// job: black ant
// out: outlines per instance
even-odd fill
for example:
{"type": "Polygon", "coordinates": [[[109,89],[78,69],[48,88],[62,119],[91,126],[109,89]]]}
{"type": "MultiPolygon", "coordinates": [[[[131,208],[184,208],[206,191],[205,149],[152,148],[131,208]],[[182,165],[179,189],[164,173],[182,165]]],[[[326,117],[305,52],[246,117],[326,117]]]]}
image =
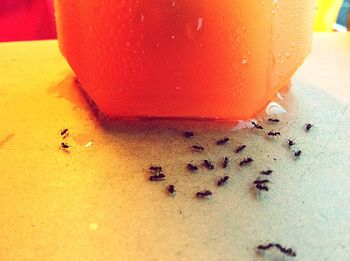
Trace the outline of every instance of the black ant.
{"type": "Polygon", "coordinates": [[[162,167],[161,166],[153,165],[149,167],[149,170],[153,172],[161,172],[162,171],[162,167]]]}
{"type": "Polygon", "coordinates": [[[243,151],[246,147],[246,145],[241,145],[236,148],[235,153],[239,153],[243,151]]]}
{"type": "Polygon", "coordinates": [[[271,182],[270,181],[266,179],[263,180],[257,179],[254,181],[254,184],[263,184],[271,182]]]}
{"type": "Polygon", "coordinates": [[[226,184],[228,182],[229,178],[229,176],[224,176],[220,178],[217,183],[218,186],[222,186],[226,184]]]}
{"type": "Polygon", "coordinates": [[[203,163],[204,167],[206,167],[208,169],[213,170],[214,168],[214,164],[209,160],[204,160],[203,163]]]}
{"type": "Polygon", "coordinates": [[[263,130],[264,129],[263,126],[260,125],[254,122],[251,122],[251,123],[254,127],[254,128],[263,130]]]}
{"type": "Polygon", "coordinates": [[[176,192],[174,185],[170,185],[167,187],[167,191],[172,195],[174,195],[176,192]]]}
{"type": "Polygon", "coordinates": [[[267,183],[271,182],[270,181],[266,179],[265,180],[261,180],[258,178],[254,181],[253,185],[254,183],[255,188],[259,190],[260,191],[269,191],[269,189],[267,185],[265,184],[267,183]]]}
{"type": "Polygon", "coordinates": [[[201,146],[197,145],[193,145],[192,148],[197,151],[204,151],[204,148],[201,146]]]}
{"type": "Polygon", "coordinates": [[[281,133],[280,132],[270,131],[270,133],[269,131],[267,135],[272,137],[276,137],[281,135],[281,133]]]}
{"type": "Polygon", "coordinates": [[[227,168],[230,162],[230,157],[226,156],[227,157],[224,157],[222,165],[223,168],[227,168]]]}
{"type": "Polygon", "coordinates": [[[187,165],[188,170],[192,171],[193,172],[199,171],[198,170],[198,166],[195,165],[190,163],[190,164],[187,165]]]}
{"type": "Polygon", "coordinates": [[[249,165],[249,164],[253,162],[253,159],[249,157],[250,158],[246,158],[242,160],[239,164],[241,166],[249,165]]]}
{"type": "Polygon", "coordinates": [[[217,145],[223,145],[229,142],[231,140],[227,137],[226,137],[222,139],[221,138],[218,142],[217,140],[217,145]]]}
{"type": "Polygon", "coordinates": [[[183,136],[186,138],[192,138],[194,136],[194,132],[191,131],[187,131],[183,133],[183,136]]]}
{"type": "Polygon", "coordinates": [[[260,245],[256,248],[259,250],[263,250],[262,251],[268,250],[274,247],[278,249],[279,251],[288,256],[294,257],[296,256],[296,252],[291,248],[287,248],[283,247],[279,244],[270,243],[265,245],[260,245]]]}
{"type": "Polygon", "coordinates": [[[153,182],[154,181],[161,181],[166,180],[166,177],[164,173],[158,173],[149,177],[149,180],[153,182]]]}
{"type": "Polygon", "coordinates": [[[280,251],[288,256],[295,257],[296,255],[295,251],[291,248],[285,248],[283,247],[279,244],[275,244],[275,247],[279,249],[280,251]]]}
{"type": "Polygon", "coordinates": [[[272,174],[273,172],[274,171],[269,169],[267,170],[260,171],[260,174],[263,175],[267,175],[268,176],[272,174]]]}
{"type": "Polygon", "coordinates": [[[197,198],[210,198],[212,196],[212,192],[209,190],[206,190],[202,191],[196,193],[197,198]]]}
{"type": "Polygon", "coordinates": [[[66,143],[62,142],[60,146],[60,148],[67,151],[67,149],[71,148],[69,147],[71,146],[66,143]]]}
{"type": "Polygon", "coordinates": [[[295,158],[300,158],[300,157],[302,153],[302,151],[300,150],[295,150],[297,151],[293,151],[293,154],[295,158]]]}
{"type": "Polygon", "coordinates": [[[289,147],[291,147],[295,145],[296,144],[294,140],[290,139],[287,139],[286,142],[289,147]]]}
{"type": "Polygon", "coordinates": [[[63,138],[63,139],[67,138],[68,134],[69,136],[68,129],[66,128],[62,130],[61,129],[60,134],[63,138]]]}
{"type": "Polygon", "coordinates": [[[313,129],[314,125],[310,123],[306,123],[304,126],[306,132],[308,132],[312,127],[313,129]]]}
{"type": "Polygon", "coordinates": [[[260,191],[269,191],[269,188],[264,184],[262,184],[258,183],[260,184],[255,184],[255,188],[259,190],[260,191]]]}
{"type": "Polygon", "coordinates": [[[267,250],[275,246],[274,245],[273,243],[268,243],[270,244],[263,245],[259,245],[257,248],[257,249],[262,250],[267,250]]]}
{"type": "Polygon", "coordinates": [[[269,118],[268,120],[269,122],[278,123],[280,122],[280,120],[276,118],[275,119],[269,118]]]}

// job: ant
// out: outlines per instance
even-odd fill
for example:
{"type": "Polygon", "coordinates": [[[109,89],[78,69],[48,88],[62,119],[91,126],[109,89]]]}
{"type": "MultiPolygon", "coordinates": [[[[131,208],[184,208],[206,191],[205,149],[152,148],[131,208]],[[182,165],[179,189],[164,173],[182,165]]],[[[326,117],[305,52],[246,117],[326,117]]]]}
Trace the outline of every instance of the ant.
{"type": "Polygon", "coordinates": [[[249,165],[249,164],[253,162],[253,159],[249,157],[250,158],[245,158],[238,164],[241,166],[249,165]]]}
{"type": "Polygon", "coordinates": [[[218,142],[217,140],[217,145],[223,145],[229,142],[231,140],[227,137],[226,137],[222,139],[221,138],[218,142]]]}
{"type": "Polygon", "coordinates": [[[230,162],[230,157],[226,156],[227,157],[224,157],[222,165],[223,168],[227,168],[230,162]]]}
{"type": "Polygon", "coordinates": [[[260,171],[260,174],[263,175],[267,175],[268,176],[272,174],[273,172],[273,170],[267,169],[269,170],[264,170],[260,171]]]}
{"type": "Polygon", "coordinates": [[[306,132],[310,131],[310,129],[314,127],[314,125],[310,123],[306,123],[304,126],[306,132]]]}
{"type": "Polygon", "coordinates": [[[66,128],[62,130],[61,129],[60,134],[63,138],[63,139],[67,138],[68,134],[69,136],[68,129],[66,128]]]}
{"type": "Polygon", "coordinates": [[[168,193],[172,194],[170,195],[175,195],[176,191],[174,185],[169,185],[167,188],[168,193]]]}
{"type": "Polygon", "coordinates": [[[266,245],[259,245],[257,248],[257,249],[262,250],[267,250],[275,246],[274,245],[273,243],[270,243],[266,245]]]}
{"type": "Polygon", "coordinates": [[[220,178],[217,183],[218,186],[222,186],[226,184],[228,182],[229,178],[229,176],[224,176],[220,178]]]}
{"type": "Polygon", "coordinates": [[[279,119],[275,118],[276,119],[269,118],[268,121],[274,123],[278,123],[281,121],[279,119]]]}
{"type": "Polygon", "coordinates": [[[203,191],[197,192],[196,194],[197,198],[203,198],[201,199],[206,198],[210,198],[212,196],[212,192],[209,190],[205,190],[203,191]]]}
{"type": "Polygon", "coordinates": [[[279,249],[280,251],[288,256],[295,257],[296,255],[296,254],[293,250],[292,248],[285,248],[283,247],[279,244],[275,244],[275,247],[279,249]]]}
{"type": "Polygon", "coordinates": [[[208,169],[213,170],[214,168],[214,164],[209,160],[204,160],[203,163],[204,167],[206,167],[208,169]]]}
{"type": "Polygon", "coordinates": [[[271,182],[270,181],[266,179],[265,180],[261,180],[258,178],[254,181],[253,185],[254,183],[255,188],[259,190],[260,191],[269,191],[269,189],[267,185],[265,184],[267,183],[271,182]]]}
{"type": "Polygon", "coordinates": [[[259,190],[260,191],[269,191],[269,188],[264,184],[255,184],[255,188],[259,190]]]}
{"type": "Polygon", "coordinates": [[[191,131],[187,131],[183,133],[183,136],[186,138],[192,138],[194,136],[194,132],[191,131]]]}
{"type": "Polygon", "coordinates": [[[149,167],[149,170],[155,172],[161,172],[162,171],[162,167],[160,166],[153,165],[149,167]]]}
{"type": "Polygon", "coordinates": [[[70,147],[71,146],[66,143],[62,142],[60,146],[60,148],[66,151],[68,151],[68,150],[70,147]]]}
{"type": "Polygon", "coordinates": [[[260,180],[259,178],[254,181],[255,186],[257,184],[261,184],[265,185],[265,183],[269,183],[270,181],[266,179],[262,180],[260,180]]]}
{"type": "Polygon", "coordinates": [[[197,151],[204,151],[204,148],[201,146],[197,145],[193,145],[192,148],[197,151]]]}
{"type": "Polygon", "coordinates": [[[254,127],[254,128],[263,130],[264,129],[263,126],[260,125],[254,122],[251,122],[251,123],[254,127]]]}
{"type": "Polygon", "coordinates": [[[264,250],[262,251],[268,250],[274,247],[278,249],[279,251],[288,256],[295,257],[296,255],[295,251],[291,248],[287,248],[283,247],[279,244],[270,243],[265,245],[260,245],[256,248],[259,250],[264,250]]]}
{"type": "Polygon", "coordinates": [[[246,147],[246,145],[241,145],[236,148],[235,153],[239,153],[243,151],[246,147]]]}
{"type": "Polygon", "coordinates": [[[280,132],[270,131],[270,133],[269,131],[267,135],[272,137],[276,137],[281,135],[281,133],[280,132]]]}
{"type": "Polygon", "coordinates": [[[291,147],[295,145],[296,144],[294,140],[290,139],[287,139],[286,142],[289,147],[291,147]]]}
{"type": "Polygon", "coordinates": [[[295,150],[297,151],[293,151],[293,154],[295,158],[300,158],[300,157],[302,153],[302,151],[300,150],[295,150]]]}
{"type": "Polygon", "coordinates": [[[164,173],[158,173],[149,177],[149,180],[153,182],[154,181],[161,181],[166,180],[166,177],[164,173]]]}
{"type": "Polygon", "coordinates": [[[198,170],[198,166],[195,165],[190,163],[190,164],[187,165],[188,170],[192,171],[193,172],[199,171],[198,170]]]}

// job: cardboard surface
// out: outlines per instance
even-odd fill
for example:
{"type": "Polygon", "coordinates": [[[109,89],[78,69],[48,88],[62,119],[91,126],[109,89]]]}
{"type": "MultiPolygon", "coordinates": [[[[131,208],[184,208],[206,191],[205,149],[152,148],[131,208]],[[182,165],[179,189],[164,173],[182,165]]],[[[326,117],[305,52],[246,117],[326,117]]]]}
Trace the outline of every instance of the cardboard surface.
{"type": "Polygon", "coordinates": [[[139,120],[108,123],[98,121],[76,84],[70,69],[59,53],[55,41],[0,44],[0,252],[0,260],[313,260],[350,260],[350,172],[350,109],[350,34],[315,34],[313,52],[293,79],[293,86],[281,102],[289,113],[280,117],[281,123],[276,125],[260,122],[269,130],[281,131],[282,136],[276,139],[267,139],[261,131],[249,130],[231,131],[233,124],[201,121],[139,120]],[[296,251],[298,257],[289,259],[274,251],[259,257],[254,249],[257,245],[271,241],[290,247],[296,251]],[[268,192],[257,197],[251,187],[260,170],[268,167],[274,170],[268,192]],[[149,183],[147,169],[150,164],[161,164],[167,176],[166,182],[149,183]],[[188,162],[198,163],[209,158],[217,164],[213,172],[201,168],[196,175],[185,170],[188,162]],[[295,161],[283,143],[287,137],[296,139],[297,145],[304,153],[295,161]],[[70,135],[65,141],[71,146],[69,154],[59,148],[62,139],[59,132],[68,127],[70,135]],[[196,191],[209,188],[214,194],[210,200],[199,200],[195,198],[196,191]],[[225,187],[216,187],[216,180],[225,173],[232,178],[225,187]],[[239,160],[247,156],[254,158],[253,164],[244,168],[238,167],[239,160]],[[220,160],[226,155],[231,157],[231,165],[226,171],[220,167],[220,160]],[[183,130],[194,130],[197,136],[189,140],[181,136],[183,130]],[[165,192],[167,184],[174,184],[177,191],[175,198],[165,192]],[[226,136],[231,138],[230,144],[218,147],[215,141],[226,136]],[[204,145],[204,153],[193,153],[190,148],[193,144],[204,145]],[[233,151],[238,144],[247,144],[247,149],[237,156],[233,151]],[[306,121],[316,126],[308,134],[302,129],[306,121]]]}

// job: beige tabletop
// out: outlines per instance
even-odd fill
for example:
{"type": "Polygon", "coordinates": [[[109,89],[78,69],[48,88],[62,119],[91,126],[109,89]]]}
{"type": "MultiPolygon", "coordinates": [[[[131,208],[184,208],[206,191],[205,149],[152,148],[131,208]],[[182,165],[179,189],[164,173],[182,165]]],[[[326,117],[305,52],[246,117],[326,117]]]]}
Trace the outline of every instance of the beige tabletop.
{"type": "Polygon", "coordinates": [[[293,86],[280,102],[289,112],[280,117],[281,123],[273,125],[264,120],[260,123],[269,131],[273,129],[282,133],[278,139],[267,139],[262,131],[247,129],[232,132],[233,123],[194,121],[137,120],[108,123],[99,120],[74,82],[73,74],[58,50],[56,41],[0,43],[0,260],[243,260],[337,260],[350,260],[350,34],[335,34],[315,34],[312,53],[293,79],[293,86]],[[257,195],[251,187],[260,170],[268,167],[274,170],[268,192],[257,195]],[[268,242],[279,243],[296,251],[297,257],[288,259],[274,249],[263,255],[256,254],[256,246],[268,242]],[[153,183],[148,181],[148,168],[149,164],[161,164],[167,176],[167,181],[153,183]],[[186,171],[187,162],[197,163],[208,158],[215,162],[215,171],[201,169],[195,174],[186,171]],[[294,138],[303,155],[296,161],[284,144],[285,138],[294,138]],[[71,147],[67,153],[59,148],[62,139],[60,133],[63,128],[69,128],[69,136],[65,140],[71,147]],[[196,191],[209,188],[213,193],[212,199],[196,199],[196,191]],[[225,174],[231,178],[225,187],[216,187],[217,178],[225,174]],[[254,159],[253,164],[244,168],[238,167],[239,160],[249,156],[254,159]],[[223,156],[231,156],[231,166],[225,170],[219,166],[223,156]],[[176,196],[169,196],[165,191],[168,184],[174,184],[177,191],[176,196]],[[217,146],[215,141],[225,136],[232,138],[227,145],[217,146]],[[204,146],[205,152],[193,153],[190,148],[194,143],[204,146]],[[196,134],[193,139],[186,139],[181,135],[184,130],[193,130],[196,134]],[[247,144],[247,149],[240,154],[232,152],[240,144],[247,144]],[[302,127],[308,121],[316,126],[307,134],[302,127]]]}

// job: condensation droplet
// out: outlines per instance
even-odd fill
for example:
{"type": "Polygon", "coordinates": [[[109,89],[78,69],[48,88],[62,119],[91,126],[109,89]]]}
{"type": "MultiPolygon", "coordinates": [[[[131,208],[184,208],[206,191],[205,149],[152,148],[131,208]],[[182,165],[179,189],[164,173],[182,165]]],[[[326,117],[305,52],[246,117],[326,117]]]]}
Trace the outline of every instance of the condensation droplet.
{"type": "Polygon", "coordinates": [[[266,113],[269,115],[275,115],[282,114],[287,112],[282,106],[275,102],[270,102],[267,107],[266,109],[266,113]]]}
{"type": "Polygon", "coordinates": [[[91,141],[89,141],[85,146],[86,148],[91,147],[92,147],[93,142],[91,141]]]}
{"type": "Polygon", "coordinates": [[[279,93],[278,91],[277,96],[280,100],[283,100],[283,98],[280,92],[279,93]]]}
{"type": "Polygon", "coordinates": [[[235,127],[232,129],[231,130],[231,131],[235,131],[243,129],[249,129],[254,128],[254,125],[250,122],[256,122],[256,120],[254,119],[246,121],[239,120],[235,127]]]}
{"type": "Polygon", "coordinates": [[[197,31],[200,31],[202,29],[203,25],[203,18],[201,17],[198,18],[197,31]]]}

